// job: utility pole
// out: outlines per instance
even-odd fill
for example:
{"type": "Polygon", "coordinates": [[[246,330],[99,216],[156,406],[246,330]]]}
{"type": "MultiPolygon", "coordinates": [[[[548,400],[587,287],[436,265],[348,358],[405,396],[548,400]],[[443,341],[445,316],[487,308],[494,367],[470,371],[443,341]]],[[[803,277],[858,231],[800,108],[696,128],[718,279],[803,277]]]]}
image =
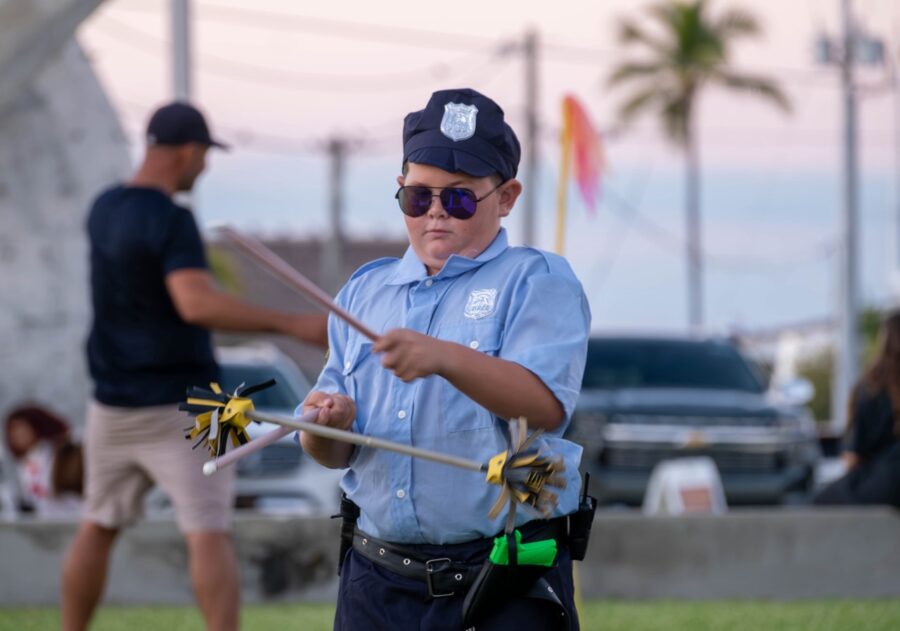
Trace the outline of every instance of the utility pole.
{"type": "Polygon", "coordinates": [[[538,188],[539,140],[538,101],[538,70],[537,66],[538,36],[536,30],[529,30],[525,35],[523,49],[524,55],[526,126],[525,149],[525,185],[523,193],[523,241],[525,245],[536,246],[536,204],[538,188]]]}
{"type": "MultiPolygon", "coordinates": [[[[894,105],[895,160],[895,200],[894,255],[891,272],[894,292],[894,305],[900,308],[900,50],[889,52],[892,77],[892,85],[894,105]]],[[[895,21],[894,30],[894,43],[900,41],[900,29],[895,21]]]]}
{"type": "Polygon", "coordinates": [[[841,0],[843,31],[843,52],[841,62],[841,73],[844,109],[843,152],[843,183],[841,267],[839,299],[839,334],[832,401],[832,416],[834,429],[841,432],[846,426],[849,395],[859,373],[858,292],[858,267],[859,241],[857,195],[858,178],[856,114],[856,97],[854,81],[854,67],[857,40],[851,0],[841,0]]]}
{"type": "Polygon", "coordinates": [[[334,293],[338,290],[342,281],[343,247],[344,240],[342,226],[342,218],[344,210],[343,184],[345,171],[345,163],[348,146],[347,141],[341,138],[335,137],[328,141],[327,148],[330,158],[330,168],[329,179],[330,191],[329,214],[329,229],[327,238],[323,239],[320,261],[320,275],[321,281],[326,291],[334,293]]]}
{"type": "MultiPolygon", "coordinates": [[[[858,95],[854,77],[854,70],[857,63],[873,66],[884,62],[884,44],[880,39],[859,29],[854,19],[852,0],[841,0],[840,5],[843,33],[839,41],[822,34],[816,40],[816,59],[821,63],[840,66],[844,109],[841,238],[839,265],[839,285],[837,311],[837,337],[835,345],[836,357],[832,382],[832,429],[839,434],[846,428],[849,396],[859,374],[861,360],[858,322],[860,306],[859,285],[859,242],[857,132],[856,108],[858,95]]],[[[900,196],[898,196],[898,242],[900,242],[900,196]]],[[[900,148],[898,148],[898,169],[900,169],[900,148]]],[[[897,114],[900,121],[900,109],[897,114]]]]}
{"type": "MultiPolygon", "coordinates": [[[[191,72],[192,68],[190,0],[171,0],[171,40],[172,88],[174,100],[187,102],[191,101],[191,72]]],[[[181,203],[195,212],[198,213],[198,193],[196,185],[194,190],[175,194],[181,203]]]]}
{"type": "Polygon", "coordinates": [[[702,334],[704,327],[704,300],[702,234],[700,203],[701,189],[698,139],[696,133],[695,112],[688,112],[688,137],[685,151],[686,163],[686,184],[685,189],[686,211],[686,224],[685,229],[686,237],[687,271],[688,323],[690,333],[694,335],[702,334]]]}
{"type": "Polygon", "coordinates": [[[191,68],[192,64],[190,26],[190,0],[171,0],[171,26],[173,95],[175,100],[182,101],[189,101],[191,96],[191,68]]]}

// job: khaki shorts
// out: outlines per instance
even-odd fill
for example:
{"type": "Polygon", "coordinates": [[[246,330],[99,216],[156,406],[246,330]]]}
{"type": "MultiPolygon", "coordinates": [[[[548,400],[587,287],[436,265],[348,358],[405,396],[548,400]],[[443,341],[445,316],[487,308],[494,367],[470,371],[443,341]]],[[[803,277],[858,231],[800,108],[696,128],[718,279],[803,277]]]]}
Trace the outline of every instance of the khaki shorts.
{"type": "Polygon", "coordinates": [[[193,420],[175,404],[140,408],[111,407],[91,400],[88,405],[84,442],[86,479],[84,516],[87,520],[109,528],[118,528],[134,522],[141,515],[144,495],[155,483],[172,498],[179,528],[183,532],[230,530],[233,504],[234,470],[231,466],[208,477],[202,474],[202,465],[210,456],[202,446],[192,450],[193,442],[185,439],[184,429],[192,425],[193,420]]]}

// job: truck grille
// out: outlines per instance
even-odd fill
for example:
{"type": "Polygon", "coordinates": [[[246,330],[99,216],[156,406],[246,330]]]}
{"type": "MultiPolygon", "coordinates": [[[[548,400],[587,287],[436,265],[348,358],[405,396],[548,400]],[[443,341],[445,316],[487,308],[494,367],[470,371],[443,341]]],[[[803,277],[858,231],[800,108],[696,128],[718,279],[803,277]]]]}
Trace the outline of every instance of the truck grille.
{"type": "Polygon", "coordinates": [[[707,456],[713,459],[720,472],[729,473],[771,471],[779,469],[783,460],[778,453],[760,453],[695,449],[691,450],[677,450],[661,448],[607,448],[600,453],[600,462],[609,467],[637,471],[652,470],[660,461],[677,458],[707,456]]]}
{"type": "Polygon", "coordinates": [[[773,427],[777,425],[777,418],[768,416],[696,416],[653,414],[620,414],[611,416],[611,422],[631,425],[668,426],[724,427],[773,427]]]}

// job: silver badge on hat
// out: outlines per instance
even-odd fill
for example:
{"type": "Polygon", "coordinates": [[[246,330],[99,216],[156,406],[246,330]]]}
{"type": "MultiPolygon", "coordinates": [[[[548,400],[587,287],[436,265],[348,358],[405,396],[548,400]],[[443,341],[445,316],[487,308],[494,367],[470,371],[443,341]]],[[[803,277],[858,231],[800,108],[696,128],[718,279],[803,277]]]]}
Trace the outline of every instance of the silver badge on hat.
{"type": "Polygon", "coordinates": [[[476,106],[457,103],[447,103],[440,127],[441,132],[447,137],[454,141],[459,141],[467,139],[474,135],[476,127],[476,117],[478,110],[476,106]]]}

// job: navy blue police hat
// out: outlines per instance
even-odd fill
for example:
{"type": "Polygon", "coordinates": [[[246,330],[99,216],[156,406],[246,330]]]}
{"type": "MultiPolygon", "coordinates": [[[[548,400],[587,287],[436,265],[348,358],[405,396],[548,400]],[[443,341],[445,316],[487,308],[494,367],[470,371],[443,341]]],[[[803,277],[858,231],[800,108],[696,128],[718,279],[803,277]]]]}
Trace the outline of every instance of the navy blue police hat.
{"type": "Polygon", "coordinates": [[[202,113],[196,108],[186,102],[173,102],[156,110],[148,122],[146,138],[148,146],[161,145],[180,145],[193,142],[224,149],[228,149],[227,145],[212,138],[208,126],[202,113]]]}
{"type": "Polygon", "coordinates": [[[433,93],[425,109],[408,114],[404,120],[403,137],[403,161],[433,166],[452,173],[461,172],[478,178],[498,173],[504,182],[517,174],[521,151],[519,142],[511,127],[505,122],[503,110],[491,99],[472,89],[465,88],[438,91],[433,93]]]}

